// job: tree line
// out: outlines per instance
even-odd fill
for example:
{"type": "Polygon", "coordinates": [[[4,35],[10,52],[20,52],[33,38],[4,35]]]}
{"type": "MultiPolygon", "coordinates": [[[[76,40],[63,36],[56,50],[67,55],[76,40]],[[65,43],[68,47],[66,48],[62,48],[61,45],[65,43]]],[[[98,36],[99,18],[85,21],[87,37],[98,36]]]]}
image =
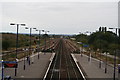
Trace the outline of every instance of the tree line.
{"type": "MultiPolygon", "coordinates": [[[[16,46],[16,34],[10,33],[1,33],[2,35],[2,50],[7,50],[11,48],[15,48],[16,46]]],[[[18,42],[19,42],[18,45],[19,49],[21,47],[29,47],[30,42],[30,38],[29,34],[19,34],[18,37],[19,35],[18,42]]],[[[37,44],[38,42],[38,36],[32,35],[31,40],[33,42],[31,42],[33,46],[35,44],[35,40],[37,44]]]]}
{"type": "Polygon", "coordinates": [[[89,46],[90,49],[95,51],[99,50],[103,53],[104,52],[110,52],[108,53],[113,54],[113,51],[116,49],[120,49],[120,37],[118,36],[114,33],[110,31],[99,31],[95,32],[89,35],[84,34],[80,34],[73,37],[75,38],[77,42],[82,42],[84,44],[90,45],[89,46]]]}
{"type": "MultiPolygon", "coordinates": [[[[0,33],[1,34],[2,34],[2,50],[4,50],[7,51],[5,50],[15,49],[16,45],[16,34],[11,33],[0,33]]],[[[29,47],[30,43],[30,35],[28,34],[19,34],[18,37],[18,43],[19,41],[18,46],[19,48],[24,47],[29,47]]],[[[40,37],[40,44],[44,44],[45,40],[45,36],[47,41],[48,40],[50,40],[47,38],[58,38],[62,35],[54,35],[56,34],[50,35],[46,34],[42,34],[40,37]]],[[[39,35],[37,34],[33,34],[31,37],[31,45],[34,45],[37,44],[35,45],[39,44],[39,35]]]]}

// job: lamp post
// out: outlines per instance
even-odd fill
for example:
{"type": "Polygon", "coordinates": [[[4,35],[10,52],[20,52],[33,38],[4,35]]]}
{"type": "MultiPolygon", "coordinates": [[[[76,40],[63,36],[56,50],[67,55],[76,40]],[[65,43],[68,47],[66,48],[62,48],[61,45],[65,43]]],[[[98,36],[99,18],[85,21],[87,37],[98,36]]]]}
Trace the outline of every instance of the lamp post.
{"type": "Polygon", "coordinates": [[[113,76],[114,80],[115,80],[116,72],[116,49],[114,52],[114,72],[113,76]]]}
{"type": "Polygon", "coordinates": [[[30,41],[29,52],[28,61],[30,66],[30,60],[31,48],[31,39],[32,35],[31,37],[32,29],[37,29],[35,28],[31,28],[25,27],[25,29],[30,29],[30,41]]]}
{"type": "MultiPolygon", "coordinates": [[[[91,49],[89,47],[89,54],[88,61],[91,61],[91,49]]],[[[91,32],[89,31],[84,32],[86,33],[90,33],[91,36],[91,32]]]]}
{"type": "Polygon", "coordinates": [[[110,29],[115,29],[116,30],[116,34],[117,36],[118,29],[120,29],[120,28],[109,28],[110,29]]]}
{"type": "Polygon", "coordinates": [[[27,48],[23,48],[24,54],[24,64],[23,68],[25,71],[26,67],[25,63],[26,64],[25,62],[26,58],[26,54],[25,54],[27,50],[28,52],[28,49],[27,48]]]}
{"type": "MultiPolygon", "coordinates": [[[[83,33],[81,32],[78,33],[81,34],[81,35],[83,39],[83,35],[87,33],[90,33],[90,36],[92,32],[88,31],[87,31],[83,33]]],[[[84,45],[82,40],[81,44],[82,42],[82,49],[81,56],[82,58],[83,49],[83,45],[84,45]]],[[[90,53],[90,55],[91,55],[91,54],[90,53]]],[[[88,60],[89,62],[89,59],[88,60]]]]}
{"type": "Polygon", "coordinates": [[[49,49],[51,52],[50,46],[50,41],[51,43],[50,39],[50,35],[49,37],[49,49]]]}
{"type": "Polygon", "coordinates": [[[105,52],[104,55],[106,55],[106,59],[105,66],[105,73],[107,73],[107,55],[110,53],[105,52]]]}
{"type": "MultiPolygon", "coordinates": [[[[27,49],[26,47],[25,52],[28,52],[28,48],[27,49]]],[[[25,57],[24,59],[24,65],[25,65],[25,57]]],[[[25,70],[25,66],[24,66],[24,70],[25,70]]]]}
{"type": "MultiPolygon", "coordinates": [[[[102,52],[101,48],[102,50],[101,43],[101,37],[100,40],[100,49],[99,50],[100,54],[99,52],[100,56],[99,67],[100,69],[101,67],[101,56],[102,52]]],[[[99,31],[102,32],[102,29],[101,26],[99,31]]],[[[103,29],[103,31],[104,31],[104,30],[103,29]]]]}
{"type": "Polygon", "coordinates": [[[48,31],[44,31],[45,33],[45,45],[44,50],[46,50],[46,40],[47,32],[50,32],[48,31]]]}
{"type": "Polygon", "coordinates": [[[88,60],[90,63],[91,59],[91,49],[89,47],[89,55],[88,60]]]}
{"type": "MultiPolygon", "coordinates": [[[[24,65],[23,69],[25,70],[25,66],[26,68],[25,63],[25,51],[24,53],[24,65]]],[[[27,50],[23,48],[23,51],[27,50]]]]}
{"type": "MultiPolygon", "coordinates": [[[[101,61],[102,54],[101,56],[102,53],[102,51],[101,48],[102,50],[101,43],[101,38],[100,41],[100,59],[99,63],[99,67],[100,69],[102,64],[101,63],[102,59],[101,61]]],[[[102,25],[99,29],[99,31],[105,33],[107,30],[108,29],[104,26],[103,28],[102,25]]]]}
{"type": "Polygon", "coordinates": [[[41,45],[40,40],[41,32],[44,32],[44,30],[37,30],[35,31],[39,31],[39,47],[38,58],[39,60],[39,56],[40,48],[40,43],[41,45]]]}
{"type": "Polygon", "coordinates": [[[2,80],[4,80],[4,63],[2,59],[2,74],[1,72],[2,76],[2,80]]]}
{"type": "MultiPolygon", "coordinates": [[[[83,49],[83,40],[80,44],[82,45],[81,53],[81,57],[82,57],[83,49]]],[[[84,33],[79,32],[79,34],[83,34],[84,33]]],[[[84,35],[80,35],[82,36],[84,35]]],[[[82,38],[83,38],[84,37],[82,37],[82,38]]]]}
{"type": "Polygon", "coordinates": [[[101,52],[99,48],[97,50],[98,54],[100,54],[100,59],[99,64],[99,68],[101,68],[101,52]]]}
{"type": "MultiPolygon", "coordinates": [[[[113,79],[115,80],[116,72],[116,60],[117,48],[114,52],[114,70],[113,79]]],[[[118,29],[120,29],[120,28],[110,28],[108,29],[115,29],[116,31],[116,35],[117,37],[117,33],[118,29]]]]}
{"type": "MultiPolygon", "coordinates": [[[[22,24],[10,23],[10,25],[16,25],[17,26],[17,30],[16,41],[16,62],[17,60],[18,48],[18,35],[19,25],[24,26],[26,25],[24,24],[22,24]]],[[[15,77],[17,74],[17,68],[15,68],[15,77]]]]}
{"type": "Polygon", "coordinates": [[[101,53],[102,55],[101,47],[101,38],[100,40],[100,52],[99,50],[100,54],[100,59],[99,64],[99,68],[101,68],[101,53]]]}
{"type": "Polygon", "coordinates": [[[83,50],[83,45],[84,45],[81,41],[80,45],[81,43],[82,49],[80,47],[81,52],[80,50],[81,54],[81,58],[84,51],[83,50]]]}
{"type": "MultiPolygon", "coordinates": [[[[82,53],[82,48],[80,46],[79,51],[81,55],[82,53]]],[[[79,43],[81,46],[82,42],[77,42],[79,46],[79,43]]]]}

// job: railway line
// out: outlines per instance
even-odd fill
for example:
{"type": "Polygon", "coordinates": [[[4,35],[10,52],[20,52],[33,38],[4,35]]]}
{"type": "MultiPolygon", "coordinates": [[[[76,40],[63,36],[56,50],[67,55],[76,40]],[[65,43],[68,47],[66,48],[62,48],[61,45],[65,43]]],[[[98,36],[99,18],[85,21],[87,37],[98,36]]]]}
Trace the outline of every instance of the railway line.
{"type": "MultiPolygon", "coordinates": [[[[59,39],[52,40],[49,42],[46,43],[50,45],[46,45],[46,49],[43,47],[45,46],[41,46],[41,50],[44,49],[47,50],[51,49],[55,51],[55,57],[54,57],[52,62],[51,63],[50,67],[46,75],[45,74],[46,78],[45,76],[44,80],[55,80],[53,79],[62,80],[84,80],[83,75],[82,77],[81,73],[76,65],[76,64],[73,59],[71,55],[71,52],[78,50],[74,44],[73,46],[71,41],[70,43],[70,41],[66,39],[61,38],[59,39]]],[[[22,50],[18,50],[19,55],[21,52],[26,52],[24,51],[21,49],[22,50]]],[[[12,52],[10,52],[10,54],[16,52],[14,51],[12,52]]],[[[29,53],[29,48],[28,51],[29,53]]]]}
{"type": "MultiPolygon", "coordinates": [[[[58,45],[57,44],[57,40],[50,40],[52,41],[45,43],[50,45],[47,45],[45,50],[50,49],[54,49],[54,46],[58,45]]],[[[18,54],[24,53],[25,52],[30,53],[30,48],[28,47],[26,48],[20,48],[17,50],[18,54]],[[25,49],[26,49],[26,50],[25,51],[25,49]]],[[[17,53],[16,52],[16,50],[11,50],[13,51],[6,51],[2,52],[2,55],[0,55],[1,56],[3,57],[6,56],[13,54],[17,53]]],[[[44,50],[44,46],[46,45],[43,45],[39,48],[36,48],[36,52],[37,50],[38,52],[40,48],[40,50],[40,51],[44,50]]],[[[31,52],[34,51],[35,51],[35,48],[33,47],[31,47],[31,52]]]]}
{"type": "Polygon", "coordinates": [[[72,52],[75,47],[71,45],[72,44],[68,41],[64,39],[61,39],[57,40],[56,44],[58,45],[54,46],[56,55],[55,56],[53,60],[49,70],[46,76],[45,80],[55,80],[53,79],[62,80],[84,80],[84,79],[81,74],[72,57],[70,53],[72,52]]]}

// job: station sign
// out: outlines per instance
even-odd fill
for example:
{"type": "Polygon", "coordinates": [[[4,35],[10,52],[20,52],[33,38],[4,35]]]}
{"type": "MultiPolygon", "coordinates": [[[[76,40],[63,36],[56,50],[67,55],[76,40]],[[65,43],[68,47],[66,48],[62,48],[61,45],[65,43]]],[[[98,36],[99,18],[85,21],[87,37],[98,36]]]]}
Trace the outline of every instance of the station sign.
{"type": "Polygon", "coordinates": [[[83,47],[89,47],[89,45],[83,45],[83,47]]]}
{"type": "Polygon", "coordinates": [[[5,61],[3,62],[4,68],[17,68],[18,67],[18,63],[15,61],[5,61]]]}

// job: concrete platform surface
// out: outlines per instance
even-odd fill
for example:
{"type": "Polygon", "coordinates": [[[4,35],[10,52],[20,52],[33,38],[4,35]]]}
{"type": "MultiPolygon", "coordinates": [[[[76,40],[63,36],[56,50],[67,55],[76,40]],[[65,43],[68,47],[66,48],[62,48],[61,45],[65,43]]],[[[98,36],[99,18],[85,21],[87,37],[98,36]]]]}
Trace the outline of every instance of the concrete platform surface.
{"type": "MultiPolygon", "coordinates": [[[[76,59],[84,74],[86,78],[93,79],[98,78],[96,79],[100,78],[104,80],[106,77],[106,80],[113,80],[113,74],[114,70],[113,67],[108,65],[107,68],[107,73],[105,73],[105,64],[106,63],[102,62],[102,66],[103,67],[99,68],[99,63],[100,61],[96,59],[92,58],[91,57],[91,61],[88,61],[88,56],[84,55],[83,54],[82,58],[80,54],[73,54],[76,59]]],[[[118,70],[116,70],[116,78],[118,78],[118,70]]]]}
{"type": "Polygon", "coordinates": [[[15,72],[14,74],[15,70],[14,68],[5,68],[4,71],[4,76],[10,75],[11,76],[14,78],[39,78],[37,79],[43,78],[49,64],[51,56],[52,58],[54,54],[53,53],[49,53],[43,54],[45,53],[40,53],[39,57],[40,56],[38,60],[38,55],[36,53],[33,57],[33,54],[30,59],[31,59],[31,63],[33,60],[33,65],[32,63],[29,65],[27,60],[25,61],[26,67],[25,71],[23,66],[24,62],[21,58],[21,62],[20,60],[18,66],[17,71],[17,76],[14,76],[15,72]]]}

